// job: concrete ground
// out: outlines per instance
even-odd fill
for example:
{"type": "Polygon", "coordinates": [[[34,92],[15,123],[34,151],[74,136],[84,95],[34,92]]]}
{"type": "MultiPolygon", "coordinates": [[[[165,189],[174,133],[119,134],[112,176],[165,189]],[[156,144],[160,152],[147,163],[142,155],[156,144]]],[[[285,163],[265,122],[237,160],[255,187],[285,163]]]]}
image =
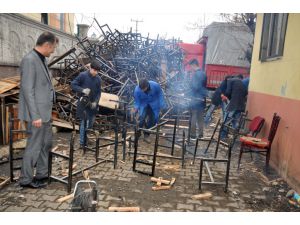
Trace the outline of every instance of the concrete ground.
{"type": "MultiPolygon", "coordinates": [[[[154,184],[148,176],[132,171],[133,156],[127,153],[125,161],[122,160],[122,146],[119,147],[117,169],[113,168],[113,162],[105,162],[89,170],[89,178],[97,182],[98,196],[98,202],[97,211],[108,211],[108,207],[138,206],[142,212],[160,212],[179,211],[184,212],[191,211],[204,212],[270,211],[299,211],[299,209],[289,205],[285,195],[290,188],[272,169],[269,175],[264,172],[264,158],[255,155],[253,162],[248,154],[243,157],[241,170],[237,172],[237,162],[239,143],[236,143],[233,152],[230,171],[229,186],[227,193],[223,192],[223,186],[203,185],[202,192],[198,190],[200,160],[196,159],[195,163],[192,162],[193,145],[187,148],[190,153],[186,153],[183,169],[181,165],[181,161],[176,159],[169,159],[158,157],[155,173],[155,177],[162,177],[167,180],[176,179],[174,185],[168,190],[152,191],[154,184]],[[205,200],[195,200],[191,196],[211,191],[212,197],[205,200]]],[[[71,206],[71,200],[60,203],[56,202],[59,198],[67,195],[66,186],[57,182],[52,182],[44,189],[32,189],[20,188],[17,182],[5,185],[0,191],[0,212],[69,211],[71,206]]],[[[94,153],[89,151],[84,155],[81,149],[75,149],[75,158],[76,170],[83,168],[95,162],[94,153]]],[[[68,142],[71,134],[67,132],[60,132],[55,135],[55,145],[59,145],[59,152],[68,153],[68,142]]],[[[225,179],[225,163],[209,163],[211,171],[216,180],[221,181],[225,179]]],[[[67,164],[57,158],[53,160],[53,175],[62,176],[62,164],[65,170],[67,164]]],[[[141,139],[140,143],[141,151],[153,152],[154,140],[153,134],[149,144],[141,139]]],[[[113,159],[113,146],[101,148],[100,156],[107,159],[113,159]]],[[[1,176],[8,175],[8,164],[0,166],[1,176]]],[[[73,188],[76,181],[84,179],[81,173],[73,177],[73,188]]],[[[221,148],[218,158],[226,157],[226,149],[221,148]]],[[[179,157],[181,153],[180,145],[175,147],[175,155],[179,157]]],[[[159,148],[159,153],[170,154],[170,149],[159,148]]],[[[206,143],[202,142],[199,148],[199,155],[205,147],[206,143]]],[[[213,154],[215,147],[215,143],[210,148],[208,156],[213,154]]],[[[145,166],[137,166],[143,170],[151,170],[145,166]]],[[[210,179],[205,170],[204,180],[210,179]]],[[[207,136],[212,129],[205,130],[207,136]]],[[[140,157],[147,161],[151,158],[140,157]]],[[[171,142],[164,141],[167,146],[171,142]]],[[[76,139],[76,148],[79,143],[76,139]]]]}

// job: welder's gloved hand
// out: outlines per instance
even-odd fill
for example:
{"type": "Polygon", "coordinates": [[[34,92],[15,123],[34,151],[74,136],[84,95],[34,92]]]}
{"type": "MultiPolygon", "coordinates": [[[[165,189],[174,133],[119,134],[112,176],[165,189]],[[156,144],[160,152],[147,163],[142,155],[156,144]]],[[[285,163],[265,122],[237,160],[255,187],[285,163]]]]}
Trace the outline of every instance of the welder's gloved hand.
{"type": "Polygon", "coordinates": [[[89,95],[91,90],[88,88],[86,88],[82,90],[82,93],[88,96],[89,95]]]}
{"type": "Polygon", "coordinates": [[[97,102],[92,102],[91,104],[91,108],[94,109],[96,109],[97,105],[98,105],[97,102]]]}

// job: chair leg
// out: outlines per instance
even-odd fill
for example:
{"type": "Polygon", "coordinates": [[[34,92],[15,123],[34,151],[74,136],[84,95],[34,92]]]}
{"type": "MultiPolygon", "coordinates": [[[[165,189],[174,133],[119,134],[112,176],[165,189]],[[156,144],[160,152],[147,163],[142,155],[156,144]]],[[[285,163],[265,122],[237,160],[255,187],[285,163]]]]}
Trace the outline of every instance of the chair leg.
{"type": "Polygon", "coordinates": [[[200,169],[199,182],[199,190],[201,190],[202,177],[203,167],[203,160],[201,160],[200,163],[200,169]]]}
{"type": "Polygon", "coordinates": [[[196,142],[193,156],[193,163],[194,165],[195,161],[198,145],[199,139],[197,139],[196,142]]]}
{"type": "Polygon", "coordinates": [[[266,170],[267,174],[269,171],[269,167],[270,155],[271,149],[267,149],[266,158],[266,170]]]}
{"type": "Polygon", "coordinates": [[[243,152],[244,146],[245,145],[241,144],[239,157],[238,162],[238,170],[240,170],[240,164],[243,152]]]}

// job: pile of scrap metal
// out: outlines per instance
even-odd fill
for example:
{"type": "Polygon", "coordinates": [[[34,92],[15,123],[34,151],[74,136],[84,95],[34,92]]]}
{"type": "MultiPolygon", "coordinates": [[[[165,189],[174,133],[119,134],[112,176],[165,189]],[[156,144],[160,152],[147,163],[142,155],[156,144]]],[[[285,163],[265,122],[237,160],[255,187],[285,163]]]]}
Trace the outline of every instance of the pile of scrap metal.
{"type": "Polygon", "coordinates": [[[149,37],[142,37],[140,33],[132,33],[134,32],[123,33],[117,30],[113,32],[107,24],[101,26],[95,18],[95,21],[99,28],[102,34],[100,40],[91,39],[87,38],[79,39],[74,47],[61,56],[49,63],[50,68],[55,65],[60,68],[58,73],[54,76],[56,80],[57,103],[55,106],[57,112],[56,117],[59,120],[71,121],[76,109],[76,101],[77,97],[70,91],[70,82],[81,72],[88,69],[88,63],[93,59],[99,60],[101,67],[100,75],[102,80],[102,93],[117,96],[115,102],[119,102],[118,107],[124,102],[128,102],[129,107],[133,101],[133,90],[141,78],[146,78],[160,83],[164,90],[168,107],[166,112],[171,113],[175,105],[178,106],[179,103],[186,104],[187,100],[183,97],[186,88],[185,77],[182,68],[182,64],[183,54],[178,45],[178,39],[167,40],[157,37],[157,39],[151,39],[149,37]]]}

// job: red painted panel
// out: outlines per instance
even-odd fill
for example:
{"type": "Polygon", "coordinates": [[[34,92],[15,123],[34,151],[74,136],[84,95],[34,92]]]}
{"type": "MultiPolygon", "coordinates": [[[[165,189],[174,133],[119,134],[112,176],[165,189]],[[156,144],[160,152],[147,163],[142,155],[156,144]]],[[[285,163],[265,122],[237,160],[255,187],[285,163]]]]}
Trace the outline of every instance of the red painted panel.
{"type": "Polygon", "coordinates": [[[300,100],[294,100],[278,96],[274,96],[266,94],[250,91],[248,95],[247,108],[250,118],[260,115],[266,119],[266,122],[261,133],[259,134],[259,138],[267,135],[269,131],[273,113],[277,112],[281,119],[275,138],[272,145],[271,158],[271,165],[276,168],[276,169],[282,177],[286,179],[290,186],[300,192],[300,168],[299,164],[300,160],[300,153],[299,149],[300,143],[299,133],[300,125],[300,119],[299,115],[300,109],[300,100]]]}
{"type": "Polygon", "coordinates": [[[188,64],[189,61],[193,59],[197,59],[199,63],[200,68],[202,69],[204,53],[205,53],[205,46],[202,44],[193,44],[183,43],[179,43],[178,45],[182,50],[184,54],[183,63],[185,71],[190,71],[190,67],[188,64]]]}
{"type": "Polygon", "coordinates": [[[223,65],[219,65],[207,64],[206,67],[207,83],[207,87],[210,88],[217,88],[227,75],[234,75],[243,74],[244,77],[248,77],[249,75],[249,69],[244,67],[229,66],[223,65]]]}

